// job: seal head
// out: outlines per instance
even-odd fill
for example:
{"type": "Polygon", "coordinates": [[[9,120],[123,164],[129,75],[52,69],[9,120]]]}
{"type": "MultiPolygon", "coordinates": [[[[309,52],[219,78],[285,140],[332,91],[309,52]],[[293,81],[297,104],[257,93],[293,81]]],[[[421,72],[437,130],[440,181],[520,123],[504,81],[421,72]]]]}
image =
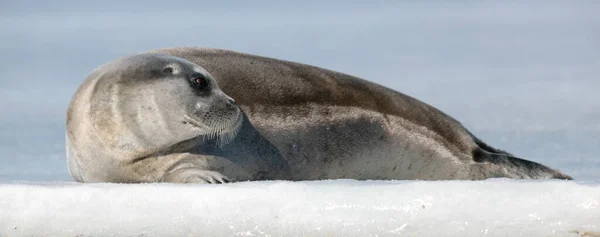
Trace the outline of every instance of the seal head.
{"type": "MultiPolygon", "coordinates": [[[[136,142],[141,140],[150,145],[160,145],[162,139],[168,138],[174,142],[178,142],[198,136],[203,136],[211,138],[218,138],[221,145],[229,142],[235,135],[241,123],[241,111],[232,98],[221,91],[212,75],[203,68],[187,61],[173,56],[145,54],[131,57],[114,64],[113,70],[108,75],[116,79],[114,83],[110,82],[112,90],[104,90],[113,93],[102,93],[95,96],[104,98],[97,98],[92,101],[105,101],[109,97],[112,104],[110,111],[100,110],[95,112],[107,112],[105,116],[97,115],[93,117],[98,125],[107,122],[106,116],[110,116],[118,121],[121,127],[128,128],[120,135],[129,135],[137,137],[136,142]]],[[[114,134],[114,127],[109,133],[114,134]]]]}
{"type": "Polygon", "coordinates": [[[93,180],[106,180],[105,176],[119,176],[110,172],[117,167],[121,167],[123,162],[130,162],[150,156],[175,152],[182,147],[176,146],[187,140],[199,138],[217,139],[219,145],[223,146],[233,139],[241,126],[243,118],[242,112],[233,99],[221,91],[212,75],[203,68],[182,58],[160,54],[138,54],[113,61],[99,67],[89,75],[72,99],[67,115],[67,140],[69,167],[71,173],[78,181],[86,178],[78,171],[82,170],[103,172],[99,174],[91,174],[93,180]],[[105,157],[114,157],[107,162],[105,157]]]}

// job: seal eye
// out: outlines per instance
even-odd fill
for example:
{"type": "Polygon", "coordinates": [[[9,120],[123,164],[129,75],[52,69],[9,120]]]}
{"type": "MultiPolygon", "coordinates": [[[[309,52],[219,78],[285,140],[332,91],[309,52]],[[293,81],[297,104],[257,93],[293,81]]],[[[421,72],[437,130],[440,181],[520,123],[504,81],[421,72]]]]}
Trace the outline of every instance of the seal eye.
{"type": "Polygon", "coordinates": [[[209,84],[208,81],[203,75],[199,74],[195,74],[193,77],[192,82],[193,87],[200,90],[204,90],[208,88],[209,84]]]}
{"type": "Polygon", "coordinates": [[[163,69],[163,72],[166,73],[172,74],[173,72],[173,68],[171,67],[167,67],[163,69]]]}

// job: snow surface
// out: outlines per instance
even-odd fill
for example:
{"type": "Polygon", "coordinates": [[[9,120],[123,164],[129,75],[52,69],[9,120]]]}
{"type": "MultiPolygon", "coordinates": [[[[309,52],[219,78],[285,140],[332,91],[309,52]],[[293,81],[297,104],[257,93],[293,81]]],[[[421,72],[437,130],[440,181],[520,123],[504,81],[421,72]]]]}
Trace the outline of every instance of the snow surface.
{"type": "Polygon", "coordinates": [[[285,1],[271,0],[242,2],[185,0],[167,4],[162,0],[113,0],[91,1],[69,0],[41,1],[4,1],[0,3],[0,133],[0,181],[24,180],[35,181],[56,180],[71,181],[65,162],[64,131],[66,109],[73,94],[84,78],[97,66],[121,56],[157,48],[179,46],[201,46],[223,48],[314,65],[358,76],[413,96],[440,109],[458,120],[488,144],[514,154],[561,170],[579,180],[600,181],[600,92],[600,10],[600,1],[531,0],[527,1],[398,1],[322,0],[285,1]]]}
{"type": "Polygon", "coordinates": [[[347,180],[302,182],[271,181],[267,182],[248,182],[219,185],[133,184],[83,184],[67,182],[33,183],[5,183],[0,186],[0,236],[581,236],[585,234],[600,233],[600,185],[560,181],[519,181],[496,179],[484,181],[362,181],[347,180]]]}

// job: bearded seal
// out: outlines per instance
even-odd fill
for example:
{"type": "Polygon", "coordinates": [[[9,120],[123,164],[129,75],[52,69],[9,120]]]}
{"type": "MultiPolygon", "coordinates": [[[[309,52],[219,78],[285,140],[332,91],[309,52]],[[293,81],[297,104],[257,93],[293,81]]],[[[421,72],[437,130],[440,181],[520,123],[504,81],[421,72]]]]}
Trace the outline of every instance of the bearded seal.
{"type": "Polygon", "coordinates": [[[439,180],[455,179],[478,180],[490,178],[543,179],[573,179],[566,174],[535,162],[519,158],[505,151],[494,148],[476,137],[459,122],[441,111],[417,99],[375,83],[353,76],[315,66],[222,49],[191,47],[154,49],[147,52],[166,54],[186,59],[204,68],[214,75],[221,89],[235,100],[251,123],[269,142],[275,146],[289,166],[294,180],[345,179],[406,179],[439,180]]]}
{"type": "Polygon", "coordinates": [[[398,179],[442,180],[454,179],[475,180],[500,177],[526,179],[573,179],[559,171],[534,162],[518,158],[507,152],[491,147],[476,137],[457,121],[439,110],[412,97],[357,77],[309,65],[220,49],[185,47],[152,50],[103,65],[90,74],[73,97],[67,115],[67,155],[69,169],[75,180],[85,182],[199,182],[216,183],[247,180],[310,180],[333,179],[381,180],[398,179]],[[198,87],[207,89],[210,93],[198,92],[198,87]],[[196,78],[204,78],[207,82],[196,82],[196,78]]]}
{"type": "Polygon", "coordinates": [[[74,180],[82,182],[119,182],[123,183],[146,182],[167,182],[186,183],[190,182],[223,183],[232,180],[287,179],[291,178],[289,168],[276,148],[261,136],[247,120],[233,99],[221,91],[213,76],[203,68],[184,59],[167,55],[145,53],[124,57],[100,66],[87,77],[72,97],[67,113],[66,128],[66,144],[68,169],[74,180]],[[231,145],[225,152],[222,148],[226,143],[231,145]]]}

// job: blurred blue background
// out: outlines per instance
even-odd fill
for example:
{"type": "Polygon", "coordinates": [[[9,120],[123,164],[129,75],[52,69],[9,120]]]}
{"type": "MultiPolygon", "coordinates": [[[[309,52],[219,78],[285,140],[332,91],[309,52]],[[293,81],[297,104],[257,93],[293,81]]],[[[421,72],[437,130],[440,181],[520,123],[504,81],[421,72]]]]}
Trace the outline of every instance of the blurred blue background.
{"type": "Polygon", "coordinates": [[[560,169],[582,181],[598,182],[600,178],[600,70],[600,1],[285,1],[78,1],[74,0],[42,1],[3,1],[0,6],[0,180],[72,180],[67,171],[64,150],[64,126],[65,114],[70,98],[84,78],[97,66],[121,56],[157,48],[180,46],[197,46],[221,48],[310,64],[358,76],[410,95],[439,108],[462,122],[468,129],[493,146],[510,151],[516,155],[560,169]]]}

